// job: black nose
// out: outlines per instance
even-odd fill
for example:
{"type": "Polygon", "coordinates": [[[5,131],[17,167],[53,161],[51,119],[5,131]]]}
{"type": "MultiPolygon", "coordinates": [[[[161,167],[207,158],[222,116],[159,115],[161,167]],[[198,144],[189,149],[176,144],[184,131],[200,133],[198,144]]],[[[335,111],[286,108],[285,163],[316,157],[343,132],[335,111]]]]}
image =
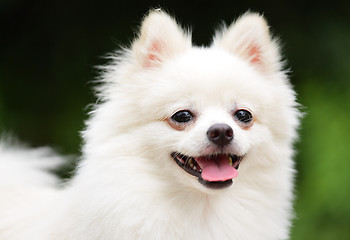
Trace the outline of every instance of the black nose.
{"type": "Polygon", "coordinates": [[[215,124],[210,127],[207,132],[207,136],[210,141],[221,147],[223,147],[229,143],[233,139],[234,135],[232,128],[229,125],[221,123],[219,124],[215,124]]]}

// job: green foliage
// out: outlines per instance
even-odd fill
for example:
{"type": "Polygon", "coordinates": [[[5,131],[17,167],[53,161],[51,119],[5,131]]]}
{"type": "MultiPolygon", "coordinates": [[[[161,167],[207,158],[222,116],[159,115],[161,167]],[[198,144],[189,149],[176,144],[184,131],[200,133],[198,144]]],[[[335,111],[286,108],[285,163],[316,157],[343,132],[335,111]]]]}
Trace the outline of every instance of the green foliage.
{"type": "Polygon", "coordinates": [[[299,174],[297,180],[297,194],[296,209],[297,213],[291,238],[296,240],[311,239],[327,240],[340,239],[350,239],[350,175],[349,171],[350,167],[350,77],[349,59],[350,49],[348,43],[350,39],[350,32],[349,23],[332,19],[322,19],[317,24],[313,23],[313,27],[307,35],[308,39],[305,43],[302,52],[299,44],[294,50],[293,56],[295,67],[295,77],[297,81],[297,89],[301,103],[305,106],[305,115],[301,131],[301,140],[297,146],[299,153],[297,160],[299,174]]]}
{"type": "Polygon", "coordinates": [[[298,196],[296,204],[297,215],[292,239],[318,239],[322,240],[343,239],[350,239],[350,206],[349,202],[350,196],[350,176],[349,172],[350,166],[350,153],[349,149],[350,137],[349,112],[350,108],[350,88],[343,89],[327,87],[326,85],[320,84],[322,77],[314,78],[310,75],[301,87],[300,94],[303,103],[306,107],[306,114],[302,128],[301,142],[297,145],[300,152],[298,159],[299,177],[296,191],[298,196]],[[339,94],[340,90],[344,94],[339,94]]]}

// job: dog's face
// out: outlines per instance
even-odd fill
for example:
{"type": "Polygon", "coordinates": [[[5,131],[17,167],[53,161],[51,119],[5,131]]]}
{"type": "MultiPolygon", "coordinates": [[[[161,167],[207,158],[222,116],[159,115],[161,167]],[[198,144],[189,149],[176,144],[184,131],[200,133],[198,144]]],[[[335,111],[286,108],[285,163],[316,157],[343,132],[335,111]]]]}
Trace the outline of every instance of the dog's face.
{"type": "Polygon", "coordinates": [[[149,133],[144,135],[149,136],[151,130],[155,138],[147,141],[155,144],[158,154],[162,152],[161,156],[149,156],[153,159],[158,159],[164,164],[163,169],[168,169],[183,182],[210,188],[228,188],[238,176],[240,165],[250,153],[250,150],[271,137],[269,130],[263,123],[271,115],[264,112],[274,103],[270,95],[274,90],[269,87],[268,80],[263,77],[248,64],[234,56],[224,51],[216,49],[193,49],[177,58],[163,64],[161,69],[153,69],[143,76],[144,81],[148,81],[147,89],[142,90],[144,99],[142,106],[145,115],[152,112],[153,120],[150,124],[144,125],[144,131],[149,133]]]}
{"type": "Polygon", "coordinates": [[[245,82],[259,77],[249,73],[251,69],[229,55],[222,52],[210,51],[203,52],[203,50],[184,56],[187,61],[196,62],[196,67],[186,63],[181,66],[175,66],[180,70],[186,73],[187,77],[177,80],[183,90],[174,90],[173,95],[178,98],[174,105],[171,115],[166,118],[166,122],[173,131],[177,131],[176,135],[179,135],[174,142],[173,150],[171,156],[180,168],[189,174],[197,178],[200,183],[209,188],[222,188],[230,186],[232,182],[238,175],[238,170],[241,162],[244,158],[254,140],[256,114],[258,114],[254,98],[261,99],[261,94],[250,99],[248,93],[245,97],[241,95],[251,88],[245,82]]]}
{"type": "MultiPolygon", "coordinates": [[[[143,22],[140,35],[133,45],[127,63],[119,69],[120,78],[116,90],[115,106],[119,106],[113,124],[120,126],[118,131],[137,139],[133,154],[147,158],[152,170],[162,177],[174,179],[178,182],[202,189],[222,189],[230,187],[234,179],[245,177],[251,174],[259,175],[263,168],[279,162],[278,148],[291,143],[297,121],[293,93],[282,71],[276,43],[270,38],[267,25],[261,16],[253,14],[245,15],[227,29],[217,34],[211,47],[205,48],[192,47],[190,39],[169,16],[161,12],[152,12],[143,22]]],[[[114,135],[111,129],[109,134],[114,135]]]]}

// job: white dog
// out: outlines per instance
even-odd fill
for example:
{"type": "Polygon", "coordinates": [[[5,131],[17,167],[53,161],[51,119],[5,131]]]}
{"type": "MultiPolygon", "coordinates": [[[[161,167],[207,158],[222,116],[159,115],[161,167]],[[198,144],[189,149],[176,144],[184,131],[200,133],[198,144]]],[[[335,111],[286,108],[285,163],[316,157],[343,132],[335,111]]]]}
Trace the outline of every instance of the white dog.
{"type": "Polygon", "coordinates": [[[82,160],[76,175],[65,187],[59,188],[54,177],[45,172],[45,168],[57,165],[61,158],[51,155],[47,149],[29,150],[7,147],[3,143],[0,149],[0,240],[130,240],[134,239],[183,240],[267,240],[288,239],[292,216],[293,184],[293,147],[299,115],[294,93],[283,69],[276,41],[271,38],[265,20],[257,14],[247,13],[226,29],[222,29],[216,34],[210,47],[193,47],[188,32],[182,30],[171,17],[159,10],[153,10],[143,21],[140,33],[130,49],[115,55],[110,65],[104,68],[103,83],[97,92],[101,102],[94,109],[83,133],[84,143],[82,160]]]}

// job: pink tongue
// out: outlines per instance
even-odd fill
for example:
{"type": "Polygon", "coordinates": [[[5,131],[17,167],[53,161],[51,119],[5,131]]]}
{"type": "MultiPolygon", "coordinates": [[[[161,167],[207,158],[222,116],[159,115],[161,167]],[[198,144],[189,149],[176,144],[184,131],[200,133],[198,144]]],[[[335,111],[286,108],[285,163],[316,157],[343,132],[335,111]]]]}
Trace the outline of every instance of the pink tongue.
{"type": "Polygon", "coordinates": [[[224,181],[235,178],[238,176],[238,171],[228,163],[228,156],[226,155],[218,155],[217,157],[213,158],[203,157],[199,157],[195,159],[197,163],[198,163],[202,170],[201,176],[204,180],[211,181],[224,181]]]}

